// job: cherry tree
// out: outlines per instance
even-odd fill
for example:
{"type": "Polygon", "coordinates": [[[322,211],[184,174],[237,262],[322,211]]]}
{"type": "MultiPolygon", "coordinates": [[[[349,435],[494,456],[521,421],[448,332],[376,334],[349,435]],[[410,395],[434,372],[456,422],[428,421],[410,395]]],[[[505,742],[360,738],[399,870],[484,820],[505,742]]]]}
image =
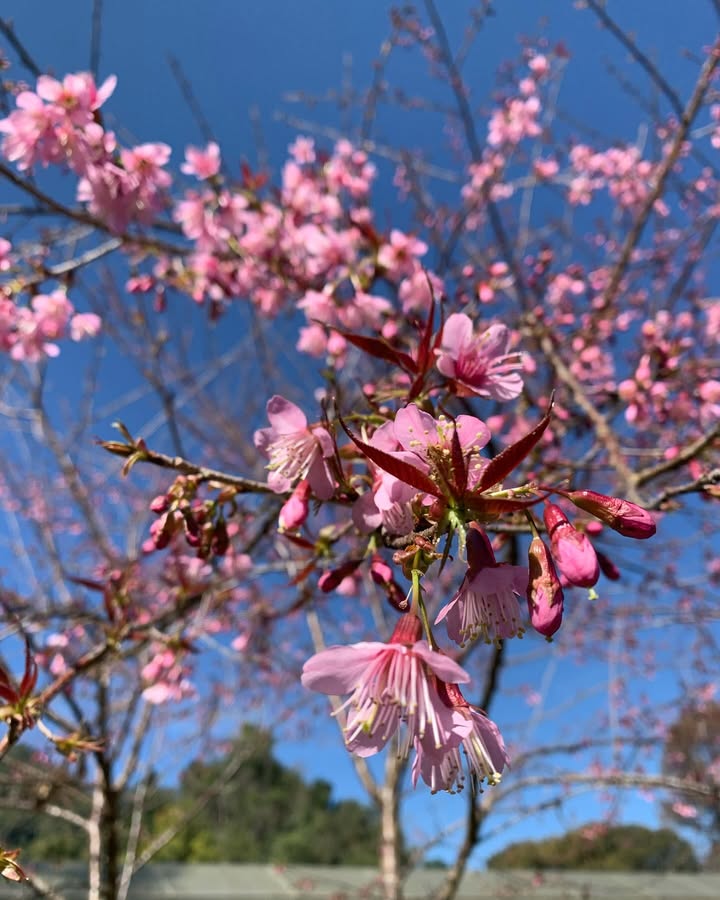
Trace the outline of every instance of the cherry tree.
{"type": "MultiPolygon", "coordinates": [[[[8,237],[0,241],[0,345],[5,355],[3,412],[16,442],[0,470],[3,501],[23,573],[9,573],[2,597],[9,649],[0,671],[5,736],[0,747],[10,802],[70,821],[87,834],[92,897],[125,897],[132,877],[177,831],[149,836],[142,825],[156,767],[171,736],[208,749],[214,731],[255,715],[289,721],[306,738],[330,709],[362,785],[381,814],[379,877],[386,898],[400,897],[407,868],[400,851],[406,790],[452,793],[459,825],[413,835],[417,863],[440,841],[454,837],[454,860],[436,896],[451,899],[475,848],[494,833],[593,791],[613,808],[622,789],[666,790],[699,800],[717,795],[717,764],[690,781],[663,771],[656,751],[682,696],[712,697],[718,646],[710,588],[720,577],[715,553],[720,397],[720,305],[713,297],[714,263],[708,251],[718,222],[720,107],[713,96],[720,42],[692,49],[693,88],[683,97],[605,6],[590,0],[575,15],[593,16],[643,75],[627,92],[656,102],[640,106],[646,145],[607,139],[562,117],[562,82],[572,74],[572,49],[539,36],[510,49],[493,97],[477,97],[464,66],[492,25],[490,4],[480,4],[455,47],[434,1],[394,11],[369,88],[355,98],[360,128],[338,134],[306,122],[277,175],[260,167],[234,169],[216,140],[182,148],[177,169],[162,135],[134,145],[106,124],[118,81],[79,70],[57,78],[44,73],[9,23],[1,23],[8,49],[0,172],[17,199],[5,207],[8,237]],[[387,67],[399,53],[417,54],[443,92],[453,167],[374,138],[378,109],[392,102],[407,116],[431,116],[431,103],[390,86],[387,67]],[[28,792],[27,764],[12,767],[16,743],[65,757],[64,783],[28,792]],[[373,201],[379,169],[392,160],[402,219],[386,223],[373,201]],[[152,397],[158,414],[135,429],[134,395],[118,385],[118,366],[136,368],[139,397],[152,397]],[[57,404],[57,379],[70,378],[78,400],[57,404]],[[655,698],[646,684],[660,668],[665,678],[655,698]],[[225,338],[198,350],[198,332],[225,338]],[[556,668],[570,686],[559,694],[551,682],[556,668]],[[133,797],[128,822],[119,799],[133,797]]],[[[5,848],[3,875],[24,878],[13,848],[5,848]]]]}

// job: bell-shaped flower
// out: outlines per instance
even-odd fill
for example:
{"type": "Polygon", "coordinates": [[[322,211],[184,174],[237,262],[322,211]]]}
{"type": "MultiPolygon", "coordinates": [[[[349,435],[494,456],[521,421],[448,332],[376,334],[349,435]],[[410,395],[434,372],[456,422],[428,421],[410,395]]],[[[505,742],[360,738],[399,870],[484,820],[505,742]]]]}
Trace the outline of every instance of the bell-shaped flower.
{"type": "Polygon", "coordinates": [[[269,458],[268,486],[276,493],[286,493],[300,480],[307,479],[315,495],[322,500],[330,499],[334,492],[334,484],[327,461],[334,453],[333,441],[327,430],[319,425],[309,428],[305,414],[293,403],[278,395],[274,395],[267,403],[267,411],[270,427],[257,430],[254,435],[255,446],[269,458]]]}
{"type": "Polygon", "coordinates": [[[466,730],[459,745],[440,751],[428,746],[422,739],[415,739],[416,754],[412,769],[412,777],[414,787],[421,776],[433,793],[442,790],[454,793],[463,789],[465,781],[465,767],[477,787],[485,779],[490,786],[499,783],[504,768],[509,765],[509,758],[501,735],[495,723],[482,712],[469,704],[462,695],[457,685],[440,683],[437,688],[441,699],[466,721],[466,730]],[[460,752],[461,748],[465,758],[465,766],[460,752]]]}
{"type": "Polygon", "coordinates": [[[522,635],[524,630],[520,621],[518,597],[525,594],[528,582],[528,571],[526,567],[497,563],[489,539],[483,531],[472,527],[467,536],[468,570],[459,589],[451,601],[438,612],[435,625],[444,620],[449,638],[462,646],[480,636],[487,643],[522,635]]]}
{"type": "Polygon", "coordinates": [[[353,753],[365,757],[379,752],[403,723],[399,754],[405,756],[416,737],[438,750],[458,745],[467,730],[466,719],[440,699],[437,685],[442,682],[465,683],[470,680],[466,672],[448,656],[433,650],[421,639],[422,627],[419,619],[412,613],[399,619],[389,643],[363,642],[348,646],[331,647],[311,657],[303,667],[302,682],[305,687],[331,695],[351,694],[343,707],[348,709],[345,730],[346,747],[353,753]]]}
{"type": "Polygon", "coordinates": [[[596,584],[600,573],[600,568],[597,555],[587,535],[576,530],[559,507],[551,503],[547,503],[544,510],[544,521],[551,543],[552,554],[564,575],[571,584],[583,587],[590,587],[596,584]]]}
{"type": "Polygon", "coordinates": [[[438,350],[437,369],[456,383],[456,392],[462,396],[476,395],[501,401],[514,399],[521,393],[523,385],[522,377],[519,373],[523,367],[522,353],[507,353],[511,335],[504,324],[493,324],[483,332],[475,333],[471,319],[466,314],[458,313],[448,317],[443,329],[441,345],[438,350]]]}

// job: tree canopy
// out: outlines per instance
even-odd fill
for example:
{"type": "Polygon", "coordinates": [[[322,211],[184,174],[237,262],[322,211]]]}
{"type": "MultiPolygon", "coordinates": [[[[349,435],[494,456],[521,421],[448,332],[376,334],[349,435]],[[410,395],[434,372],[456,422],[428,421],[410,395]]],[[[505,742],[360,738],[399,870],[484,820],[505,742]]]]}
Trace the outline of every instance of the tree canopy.
{"type": "Polygon", "coordinates": [[[526,841],[513,844],[488,859],[488,868],[499,869],[514,868],[656,872],[675,871],[695,872],[699,867],[692,846],[668,828],[656,830],[636,825],[624,825],[608,826],[598,824],[584,826],[557,837],[536,841],[526,841]]]}

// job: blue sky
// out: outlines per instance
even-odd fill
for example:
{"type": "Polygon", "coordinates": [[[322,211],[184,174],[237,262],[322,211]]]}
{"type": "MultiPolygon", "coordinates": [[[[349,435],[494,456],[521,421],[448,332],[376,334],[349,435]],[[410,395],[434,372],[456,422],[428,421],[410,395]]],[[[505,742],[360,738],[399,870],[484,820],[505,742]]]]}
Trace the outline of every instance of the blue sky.
{"type": "MultiPolygon", "coordinates": [[[[137,141],[165,141],[175,148],[174,165],[180,164],[182,147],[203,140],[169,69],[168,55],[176,56],[232,169],[242,157],[256,162],[256,131],[250,113],[255,109],[271,164],[277,170],[296,131],[282,121],[281,115],[298,115],[322,125],[343,126],[343,118],[331,102],[311,108],[287,100],[288,91],[320,95],[341,85],[351,55],[352,84],[360,91],[369,84],[372,62],[388,29],[389,3],[346,3],[329,0],[242,2],[238,0],[183,0],[128,0],[104,3],[100,75],[118,74],[119,85],[108,107],[108,124],[137,141]]],[[[562,89],[562,102],[607,136],[630,141],[637,139],[637,110],[606,70],[615,65],[632,78],[640,78],[637,66],[599,29],[592,14],[576,10],[570,1],[544,5],[546,18],[536,15],[541,5],[519,0],[504,0],[496,17],[488,21],[466,68],[478,107],[488,106],[498,64],[518,54],[518,36],[544,33],[552,43],[563,39],[573,55],[562,89]]],[[[688,94],[695,68],[682,57],[685,47],[696,51],[713,39],[718,24],[709,1],[683,5],[672,0],[639,0],[633,3],[609,3],[628,30],[636,32],[651,58],[658,60],[681,96],[688,94]]],[[[92,3],[84,1],[49,4],[43,0],[5,0],[2,15],[11,20],[40,67],[58,75],[88,67],[92,3]]],[[[361,796],[350,763],[332,728],[322,730],[311,752],[302,744],[281,746],[281,756],[313,777],[332,777],[341,795],[361,796]]],[[[446,165],[454,163],[443,142],[442,121],[381,110],[376,127],[379,139],[424,149],[446,165]]],[[[427,79],[424,64],[415,56],[399,54],[390,67],[389,77],[428,96],[441,95],[440,87],[427,79]]],[[[452,797],[430,798],[420,789],[408,806],[413,815],[443,824],[460,814],[465,805],[452,797]]],[[[518,838],[579,823],[597,814],[598,806],[583,800],[574,802],[564,821],[554,813],[512,832],[518,838]]],[[[391,168],[381,165],[382,177],[375,195],[379,223],[384,224],[383,210],[395,221],[403,221],[390,184],[391,168]]],[[[470,4],[463,0],[441,5],[451,39],[460,36],[470,4]]],[[[561,705],[565,689],[548,658],[533,670],[534,678],[547,678],[561,705]]],[[[653,821],[653,806],[636,799],[624,805],[627,819],[653,821]]],[[[574,690],[591,689],[598,678],[607,676],[590,666],[575,675],[574,690]]],[[[152,410],[141,403],[129,412],[131,428],[152,416],[152,410]]],[[[503,835],[472,858],[476,866],[508,839],[503,835]]],[[[194,328],[203,328],[202,318],[194,311],[186,313],[194,328]]],[[[123,372],[129,388],[134,376],[123,372]]],[[[242,329],[242,317],[232,327],[242,329]]]]}

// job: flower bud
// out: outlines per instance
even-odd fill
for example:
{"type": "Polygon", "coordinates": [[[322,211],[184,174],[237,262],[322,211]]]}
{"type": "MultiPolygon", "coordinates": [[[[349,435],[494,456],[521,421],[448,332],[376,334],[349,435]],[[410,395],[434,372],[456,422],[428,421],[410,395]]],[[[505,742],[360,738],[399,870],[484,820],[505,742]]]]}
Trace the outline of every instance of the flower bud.
{"type": "Polygon", "coordinates": [[[342,564],[336,568],[331,570],[325,571],[318,580],[318,585],[325,594],[336,590],[343,580],[354,572],[363,561],[359,559],[355,559],[342,564]]]}
{"type": "Polygon", "coordinates": [[[279,515],[279,526],[281,531],[291,530],[295,530],[302,526],[307,518],[309,510],[309,499],[311,491],[311,487],[308,481],[303,478],[297,485],[290,496],[281,509],[279,515]]]}
{"type": "Polygon", "coordinates": [[[585,587],[591,587],[598,581],[600,569],[596,553],[586,534],[577,531],[569,521],[562,510],[555,504],[547,503],[544,510],[544,522],[550,538],[553,557],[569,582],[574,585],[585,587]]]}
{"type": "Polygon", "coordinates": [[[562,589],[548,548],[540,538],[536,537],[532,541],[529,548],[529,580],[527,592],[528,608],[532,626],[540,633],[549,638],[559,629],[562,620],[564,599],[562,589]]]}
{"type": "Polygon", "coordinates": [[[611,497],[588,490],[582,490],[562,494],[577,506],[600,520],[619,533],[627,537],[638,539],[646,539],[652,537],[656,532],[656,525],[651,514],[637,505],[624,499],[611,497]]]}

